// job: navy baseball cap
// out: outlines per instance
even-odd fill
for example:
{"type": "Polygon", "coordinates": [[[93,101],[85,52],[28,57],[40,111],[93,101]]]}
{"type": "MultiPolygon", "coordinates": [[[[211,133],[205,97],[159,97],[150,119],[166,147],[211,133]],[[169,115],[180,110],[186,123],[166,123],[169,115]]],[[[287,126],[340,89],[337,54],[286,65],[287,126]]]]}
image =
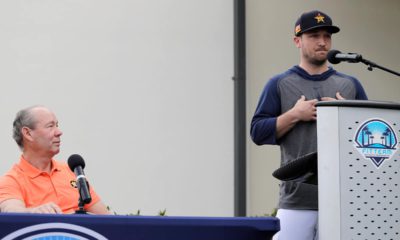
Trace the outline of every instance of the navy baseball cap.
{"type": "Polygon", "coordinates": [[[299,36],[303,33],[312,30],[320,28],[325,28],[328,32],[332,33],[336,33],[340,31],[339,27],[333,25],[332,23],[332,19],[326,14],[320,11],[316,10],[313,11],[307,12],[306,12],[301,15],[298,19],[295,24],[295,31],[294,29],[295,36],[299,36]]]}

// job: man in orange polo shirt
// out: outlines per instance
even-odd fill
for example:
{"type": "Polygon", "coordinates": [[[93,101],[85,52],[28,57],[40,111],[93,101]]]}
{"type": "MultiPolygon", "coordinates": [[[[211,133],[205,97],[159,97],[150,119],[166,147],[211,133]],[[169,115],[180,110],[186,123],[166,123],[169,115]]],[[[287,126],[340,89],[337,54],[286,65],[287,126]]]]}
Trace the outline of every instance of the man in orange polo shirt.
{"type": "MultiPolygon", "coordinates": [[[[62,133],[58,126],[58,121],[54,113],[45,107],[41,106],[34,106],[22,110],[18,112],[13,124],[13,137],[22,151],[19,163],[15,164],[10,171],[0,178],[0,212],[19,212],[42,213],[74,213],[78,208],[79,193],[76,187],[75,174],[71,171],[66,163],[57,161],[52,158],[59,153],[62,133]]],[[[95,192],[90,186],[92,201],[84,206],[85,210],[91,213],[98,214],[111,214],[95,192]]]]}

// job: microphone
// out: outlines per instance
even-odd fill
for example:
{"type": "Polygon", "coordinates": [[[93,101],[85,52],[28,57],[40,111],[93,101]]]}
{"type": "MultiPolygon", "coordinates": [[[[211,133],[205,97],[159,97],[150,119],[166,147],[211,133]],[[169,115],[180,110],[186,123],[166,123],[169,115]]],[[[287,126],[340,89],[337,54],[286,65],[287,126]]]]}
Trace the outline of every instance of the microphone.
{"type": "Polygon", "coordinates": [[[81,156],[77,154],[72,154],[68,159],[68,165],[70,169],[74,172],[76,176],[77,186],[80,196],[80,200],[83,204],[87,204],[91,202],[91,197],[89,189],[89,186],[85,176],[83,170],[85,166],[85,162],[81,156]]]}
{"type": "Polygon", "coordinates": [[[357,63],[363,60],[362,55],[355,53],[341,53],[340,51],[336,50],[330,50],[327,55],[327,58],[329,62],[333,64],[337,64],[341,62],[342,61],[344,61],[352,63],[357,63]]]}

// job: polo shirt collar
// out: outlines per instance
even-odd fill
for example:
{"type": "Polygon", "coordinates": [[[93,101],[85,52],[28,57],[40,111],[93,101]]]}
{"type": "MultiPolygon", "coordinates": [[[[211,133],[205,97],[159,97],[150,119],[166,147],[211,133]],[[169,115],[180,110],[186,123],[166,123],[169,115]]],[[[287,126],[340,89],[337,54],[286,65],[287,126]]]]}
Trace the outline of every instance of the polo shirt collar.
{"type": "MultiPolygon", "coordinates": [[[[32,165],[25,159],[24,159],[23,155],[21,155],[19,164],[18,164],[19,166],[29,177],[34,178],[40,175],[44,171],[41,171],[32,165]]],[[[51,173],[49,174],[53,174],[56,171],[60,171],[61,169],[58,162],[56,162],[53,158],[52,161],[52,166],[51,173]]]]}

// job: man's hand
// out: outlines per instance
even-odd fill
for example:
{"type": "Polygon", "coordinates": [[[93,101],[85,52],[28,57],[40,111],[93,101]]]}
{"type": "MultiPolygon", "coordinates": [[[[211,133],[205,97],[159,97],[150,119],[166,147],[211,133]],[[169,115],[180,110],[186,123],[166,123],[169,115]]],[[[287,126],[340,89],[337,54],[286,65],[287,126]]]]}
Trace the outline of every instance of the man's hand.
{"type": "Polygon", "coordinates": [[[321,100],[324,101],[329,101],[340,100],[344,100],[346,99],[342,97],[338,91],[336,94],[336,98],[326,97],[322,97],[321,100]]]}
{"type": "Polygon", "coordinates": [[[294,115],[298,120],[305,121],[309,121],[316,120],[316,109],[315,105],[318,101],[317,99],[307,100],[305,100],[305,96],[303,94],[301,97],[296,103],[292,110],[294,115]]]}
{"type": "Polygon", "coordinates": [[[52,202],[50,202],[45,204],[44,204],[37,207],[32,208],[28,208],[28,211],[31,213],[56,213],[61,214],[62,212],[62,211],[58,205],[52,202]]]}
{"type": "Polygon", "coordinates": [[[37,213],[62,213],[60,207],[56,204],[52,202],[47,203],[39,206],[37,207],[30,208],[26,208],[25,203],[22,201],[18,199],[9,199],[0,203],[0,212],[16,212],[37,213]]]}
{"type": "Polygon", "coordinates": [[[305,100],[305,96],[303,94],[300,99],[296,103],[292,109],[281,115],[277,118],[276,127],[276,134],[277,140],[283,136],[291,129],[300,121],[311,121],[316,120],[316,109],[315,105],[318,100],[316,99],[309,100],[305,100]]]}

